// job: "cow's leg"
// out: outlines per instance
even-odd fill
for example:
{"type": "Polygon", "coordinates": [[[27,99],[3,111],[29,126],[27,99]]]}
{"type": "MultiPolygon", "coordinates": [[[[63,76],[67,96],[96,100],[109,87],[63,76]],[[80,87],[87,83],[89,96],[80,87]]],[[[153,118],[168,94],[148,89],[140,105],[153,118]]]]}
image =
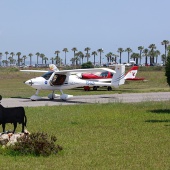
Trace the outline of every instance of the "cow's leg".
{"type": "Polygon", "coordinates": [[[2,123],[3,132],[5,133],[5,123],[2,123]]]}
{"type": "Polygon", "coordinates": [[[13,132],[14,134],[17,127],[17,122],[12,123],[14,124],[14,128],[13,132]]]}
{"type": "Polygon", "coordinates": [[[22,133],[24,133],[24,125],[25,125],[23,121],[22,126],[22,133]]]}

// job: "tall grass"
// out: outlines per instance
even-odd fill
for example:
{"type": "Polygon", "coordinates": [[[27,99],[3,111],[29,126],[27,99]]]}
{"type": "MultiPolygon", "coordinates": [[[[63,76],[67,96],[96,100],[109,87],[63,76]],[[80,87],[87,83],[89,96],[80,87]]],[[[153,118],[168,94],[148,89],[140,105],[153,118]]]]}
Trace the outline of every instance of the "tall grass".
{"type": "MultiPolygon", "coordinates": [[[[51,156],[46,158],[42,157],[0,155],[0,163],[1,169],[63,169],[145,169],[170,169],[169,154],[170,145],[169,141],[170,135],[170,107],[169,102],[145,102],[143,103],[137,103],[125,104],[119,103],[99,104],[87,105],[65,106],[40,107],[32,108],[25,108],[28,121],[28,130],[31,132],[45,132],[49,134],[55,134],[57,137],[57,143],[63,147],[63,151],[57,156],[51,156]]],[[[16,129],[20,131],[20,126],[16,129]]],[[[10,128],[11,124],[6,126],[10,128]]]]}

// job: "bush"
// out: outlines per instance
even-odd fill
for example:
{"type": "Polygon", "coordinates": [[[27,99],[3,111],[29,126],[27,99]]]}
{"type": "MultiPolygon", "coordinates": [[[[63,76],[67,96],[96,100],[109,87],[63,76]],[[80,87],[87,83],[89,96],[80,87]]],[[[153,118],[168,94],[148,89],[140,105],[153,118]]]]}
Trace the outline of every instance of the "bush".
{"type": "Polygon", "coordinates": [[[24,155],[28,155],[43,156],[48,156],[52,154],[57,154],[61,149],[62,151],[62,147],[58,145],[55,145],[57,138],[54,136],[49,137],[48,135],[44,133],[39,133],[39,132],[37,133],[33,133],[27,136],[22,137],[18,139],[18,142],[11,146],[7,147],[8,152],[11,151],[11,154],[15,154],[13,155],[19,154],[24,155]]]}
{"type": "Polygon", "coordinates": [[[93,64],[89,61],[90,62],[84,63],[80,66],[84,69],[87,68],[94,68],[93,64]]]}
{"type": "Polygon", "coordinates": [[[167,82],[170,87],[170,51],[169,49],[167,59],[165,67],[165,75],[167,78],[167,82]]]}

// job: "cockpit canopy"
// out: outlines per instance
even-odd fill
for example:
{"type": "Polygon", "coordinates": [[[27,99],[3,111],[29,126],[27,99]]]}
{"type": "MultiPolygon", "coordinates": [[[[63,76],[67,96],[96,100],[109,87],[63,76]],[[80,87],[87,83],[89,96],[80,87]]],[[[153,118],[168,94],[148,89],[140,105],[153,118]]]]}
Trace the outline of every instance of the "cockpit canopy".
{"type": "MultiPolygon", "coordinates": [[[[107,77],[109,72],[107,71],[103,72],[99,75],[102,77],[107,77]]],[[[113,73],[110,73],[111,77],[113,76],[113,73]]]]}
{"type": "Polygon", "coordinates": [[[50,71],[41,76],[42,77],[46,79],[47,81],[49,79],[54,72],[52,71],[50,71]]]}

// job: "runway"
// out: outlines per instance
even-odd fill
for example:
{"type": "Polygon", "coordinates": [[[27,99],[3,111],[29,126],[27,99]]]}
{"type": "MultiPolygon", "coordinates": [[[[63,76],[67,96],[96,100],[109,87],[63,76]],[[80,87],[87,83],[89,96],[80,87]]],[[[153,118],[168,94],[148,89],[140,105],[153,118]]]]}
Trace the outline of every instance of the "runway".
{"type": "Polygon", "coordinates": [[[121,94],[117,94],[93,95],[89,95],[75,96],[67,101],[63,101],[59,98],[53,99],[55,100],[50,100],[46,97],[45,97],[38,101],[32,101],[28,98],[3,98],[1,102],[1,104],[5,107],[15,107],[19,106],[28,107],[47,106],[52,106],[67,105],[84,104],[103,103],[115,103],[113,102],[128,103],[138,102],[149,101],[170,101],[170,92],[157,92],[155,93],[133,93],[121,94]]]}

